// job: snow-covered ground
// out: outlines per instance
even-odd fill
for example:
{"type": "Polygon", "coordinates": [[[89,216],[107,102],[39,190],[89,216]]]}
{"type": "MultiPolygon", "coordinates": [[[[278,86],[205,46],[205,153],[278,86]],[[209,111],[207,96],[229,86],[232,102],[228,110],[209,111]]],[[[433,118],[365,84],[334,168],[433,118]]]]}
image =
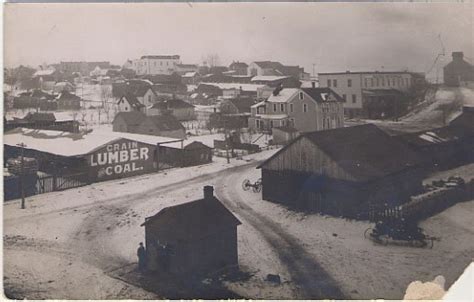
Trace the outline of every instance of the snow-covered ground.
{"type": "MultiPolygon", "coordinates": [[[[4,226],[5,272],[7,289],[29,298],[69,298],[98,299],[118,297],[140,299],[161,296],[151,294],[129,284],[112,278],[112,271],[136,261],[135,253],[138,242],[144,241],[144,230],[140,225],[145,218],[154,214],[164,207],[201,198],[203,186],[209,184],[215,187],[218,198],[243,222],[238,231],[239,261],[241,270],[249,274],[249,278],[236,282],[226,281],[227,288],[244,297],[275,299],[319,298],[329,296],[361,299],[378,298],[401,299],[409,283],[415,280],[427,281],[443,274],[449,286],[472,260],[474,233],[472,229],[473,201],[458,204],[438,215],[423,222],[422,227],[432,236],[440,238],[432,249],[423,249],[375,245],[362,235],[370,223],[293,212],[282,206],[262,200],[260,194],[242,190],[241,183],[246,177],[253,182],[260,177],[260,171],[256,169],[256,162],[272,155],[277,150],[269,150],[246,158],[251,161],[232,160],[230,164],[217,157],[214,164],[171,170],[160,173],[99,183],[71,190],[35,196],[27,199],[27,210],[19,210],[19,201],[7,202],[4,207],[4,226]],[[265,281],[266,274],[280,274],[282,285],[276,285],[265,281]],[[78,290],[87,287],[87,292],[78,290]]],[[[460,168],[450,173],[459,175],[460,168]]]]}

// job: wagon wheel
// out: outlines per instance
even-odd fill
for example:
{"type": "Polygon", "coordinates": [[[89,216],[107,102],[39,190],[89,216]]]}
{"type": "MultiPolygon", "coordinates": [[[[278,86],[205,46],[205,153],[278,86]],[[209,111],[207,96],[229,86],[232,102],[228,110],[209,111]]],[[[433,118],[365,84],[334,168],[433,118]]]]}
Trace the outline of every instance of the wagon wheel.
{"type": "Polygon", "coordinates": [[[256,183],[253,187],[253,189],[252,187],[254,193],[259,193],[261,191],[262,187],[261,183],[256,183]]]}
{"type": "Polygon", "coordinates": [[[245,179],[242,184],[242,187],[244,191],[248,191],[249,190],[251,185],[250,186],[250,181],[247,179],[245,179]]]}
{"type": "Polygon", "coordinates": [[[366,229],[364,233],[364,238],[367,238],[365,239],[369,238],[369,237],[373,230],[372,227],[370,227],[366,229]]]}

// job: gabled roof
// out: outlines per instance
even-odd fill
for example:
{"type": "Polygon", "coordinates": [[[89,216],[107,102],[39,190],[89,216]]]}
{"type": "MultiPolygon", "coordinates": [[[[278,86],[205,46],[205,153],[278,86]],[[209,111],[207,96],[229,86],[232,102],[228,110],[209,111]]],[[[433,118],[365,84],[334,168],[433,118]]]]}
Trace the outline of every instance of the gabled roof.
{"type": "Polygon", "coordinates": [[[269,98],[268,97],[267,102],[274,103],[286,103],[290,101],[296,93],[297,94],[300,90],[301,89],[293,88],[285,88],[281,90],[280,90],[278,94],[278,95],[271,94],[269,98]]]}
{"type": "Polygon", "coordinates": [[[137,97],[130,93],[127,93],[121,97],[118,102],[119,104],[122,100],[126,100],[132,108],[139,109],[145,107],[143,104],[138,101],[137,97]]]}
{"type": "Polygon", "coordinates": [[[177,205],[164,208],[153,216],[146,218],[142,226],[158,223],[163,232],[165,232],[177,240],[196,240],[230,227],[235,227],[241,224],[241,223],[216,197],[207,199],[201,199],[177,205]]]}
{"type": "Polygon", "coordinates": [[[254,63],[260,67],[260,68],[269,69],[277,69],[282,67],[284,65],[279,62],[267,61],[256,61],[252,63],[254,63]]]}
{"type": "Polygon", "coordinates": [[[71,99],[76,101],[80,101],[82,99],[79,96],[72,94],[66,90],[64,90],[58,95],[57,100],[71,100],[71,99]]]}
{"type": "Polygon", "coordinates": [[[337,163],[337,165],[359,181],[369,181],[393,174],[415,166],[419,165],[420,159],[418,155],[404,143],[397,138],[391,137],[373,124],[366,124],[357,126],[305,133],[300,136],[257,167],[260,168],[264,166],[270,161],[280,155],[280,153],[289,148],[297,141],[301,139],[306,138],[323,151],[328,156],[337,163]]]}
{"type": "Polygon", "coordinates": [[[254,99],[250,98],[240,98],[236,99],[228,99],[227,101],[233,104],[237,109],[239,113],[249,113],[251,112],[251,108],[255,103],[254,99]]]}
{"type": "Polygon", "coordinates": [[[129,85],[127,91],[137,97],[142,97],[151,89],[153,93],[154,93],[150,86],[144,85],[129,85]]]}
{"type": "Polygon", "coordinates": [[[168,100],[165,100],[160,102],[153,105],[152,108],[157,109],[171,109],[190,108],[194,108],[194,106],[182,100],[178,99],[172,99],[168,100]]]}
{"type": "Polygon", "coordinates": [[[185,129],[184,127],[179,121],[176,117],[170,114],[164,114],[160,115],[148,116],[145,119],[150,121],[161,131],[168,131],[185,129]]]}
{"type": "Polygon", "coordinates": [[[121,112],[117,113],[113,121],[113,123],[119,118],[123,119],[127,125],[133,125],[137,126],[142,122],[146,115],[139,111],[131,111],[129,112],[121,112]]]}
{"type": "Polygon", "coordinates": [[[49,100],[51,100],[55,98],[55,96],[45,92],[39,89],[35,89],[31,94],[31,97],[40,98],[40,99],[43,98],[49,100]]]}
{"type": "Polygon", "coordinates": [[[317,102],[322,102],[326,101],[329,94],[333,95],[336,99],[336,100],[340,102],[344,102],[344,100],[336,93],[331,89],[326,87],[327,88],[302,88],[300,89],[309,95],[317,102]]]}

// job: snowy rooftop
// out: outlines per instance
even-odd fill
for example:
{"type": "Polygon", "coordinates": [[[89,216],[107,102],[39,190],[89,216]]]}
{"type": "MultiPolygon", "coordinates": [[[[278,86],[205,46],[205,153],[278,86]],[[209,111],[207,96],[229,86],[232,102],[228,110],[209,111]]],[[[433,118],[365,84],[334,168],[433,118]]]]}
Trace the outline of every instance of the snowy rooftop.
{"type": "Polygon", "coordinates": [[[288,115],[284,114],[258,114],[255,116],[264,119],[268,119],[277,120],[284,119],[288,117],[288,115]]]}
{"type": "Polygon", "coordinates": [[[200,83],[202,84],[215,86],[220,88],[221,89],[241,89],[244,91],[251,91],[256,92],[258,88],[264,87],[266,85],[260,84],[255,84],[235,83],[214,83],[208,82],[210,83],[200,83]]]}
{"type": "Polygon", "coordinates": [[[33,77],[40,76],[50,75],[54,73],[55,71],[54,69],[50,69],[48,70],[39,70],[34,73],[33,77]]]}
{"type": "Polygon", "coordinates": [[[187,72],[181,77],[194,77],[197,73],[198,72],[187,72]]]}
{"type": "Polygon", "coordinates": [[[299,90],[300,89],[294,88],[285,88],[280,91],[278,95],[276,95],[276,96],[272,94],[267,100],[267,101],[272,103],[275,102],[283,102],[285,103],[289,101],[299,90]]]}
{"type": "Polygon", "coordinates": [[[256,76],[251,79],[252,82],[257,81],[274,81],[281,80],[289,78],[289,76],[256,76]]]}
{"type": "Polygon", "coordinates": [[[21,143],[26,144],[26,148],[63,156],[74,156],[85,155],[106,144],[122,138],[138,141],[143,143],[156,145],[158,143],[170,142],[177,141],[177,139],[164,137],[128,133],[114,132],[104,132],[97,130],[86,134],[65,132],[48,130],[38,130],[34,129],[18,128],[4,134],[4,145],[14,146],[21,143]]]}

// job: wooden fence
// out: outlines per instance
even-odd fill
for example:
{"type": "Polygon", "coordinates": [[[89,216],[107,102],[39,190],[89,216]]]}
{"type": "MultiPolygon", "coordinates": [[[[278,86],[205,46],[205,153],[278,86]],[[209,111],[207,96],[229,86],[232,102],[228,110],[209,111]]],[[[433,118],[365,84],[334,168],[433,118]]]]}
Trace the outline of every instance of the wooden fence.
{"type": "Polygon", "coordinates": [[[474,199],[474,180],[471,181],[462,186],[449,188],[447,187],[440,188],[423,194],[412,197],[410,201],[404,204],[395,207],[379,206],[372,206],[369,210],[368,217],[370,221],[397,219],[403,218],[413,220],[422,220],[437,214],[459,202],[468,201],[474,199]]]}
{"type": "Polygon", "coordinates": [[[40,176],[37,180],[36,186],[36,190],[37,194],[41,194],[50,192],[66,190],[67,189],[79,187],[84,186],[90,184],[90,182],[87,173],[76,173],[78,174],[60,175],[52,175],[40,176]]]}

